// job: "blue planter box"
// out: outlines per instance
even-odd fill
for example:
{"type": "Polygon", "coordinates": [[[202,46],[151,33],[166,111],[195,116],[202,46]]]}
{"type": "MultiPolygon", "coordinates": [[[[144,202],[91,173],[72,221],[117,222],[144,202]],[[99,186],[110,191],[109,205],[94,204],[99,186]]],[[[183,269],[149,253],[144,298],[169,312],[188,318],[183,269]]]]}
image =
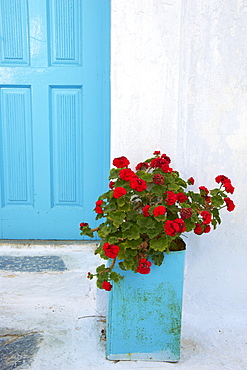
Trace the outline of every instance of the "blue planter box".
{"type": "Polygon", "coordinates": [[[107,359],[112,360],[136,360],[177,362],[180,357],[181,318],[184,272],[184,263],[185,251],[180,251],[176,252],[170,252],[165,258],[162,266],[157,266],[152,264],[150,274],[144,275],[130,271],[122,271],[117,264],[114,269],[125,277],[118,283],[113,285],[112,291],[109,293],[106,338],[107,342],[106,355],[107,359]]]}

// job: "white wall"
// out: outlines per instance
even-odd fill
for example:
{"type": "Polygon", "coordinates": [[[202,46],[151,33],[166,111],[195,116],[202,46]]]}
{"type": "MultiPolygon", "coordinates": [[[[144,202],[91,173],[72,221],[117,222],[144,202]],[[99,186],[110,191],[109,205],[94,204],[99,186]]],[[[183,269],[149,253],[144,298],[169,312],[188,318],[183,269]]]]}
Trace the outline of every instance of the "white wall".
{"type": "Polygon", "coordinates": [[[196,310],[201,307],[215,310],[223,308],[224,312],[242,311],[246,303],[247,283],[246,263],[247,259],[246,235],[247,227],[246,222],[247,142],[247,0],[197,0],[193,1],[171,0],[112,0],[112,134],[111,143],[112,157],[126,155],[135,164],[145,159],[155,150],[160,150],[173,158],[173,168],[178,169],[184,178],[195,177],[197,186],[204,185],[210,188],[215,186],[214,178],[220,173],[230,177],[236,190],[232,198],[237,206],[234,212],[222,211],[223,222],[217,230],[201,237],[190,235],[187,244],[187,263],[185,285],[185,310],[187,303],[196,310]]]}

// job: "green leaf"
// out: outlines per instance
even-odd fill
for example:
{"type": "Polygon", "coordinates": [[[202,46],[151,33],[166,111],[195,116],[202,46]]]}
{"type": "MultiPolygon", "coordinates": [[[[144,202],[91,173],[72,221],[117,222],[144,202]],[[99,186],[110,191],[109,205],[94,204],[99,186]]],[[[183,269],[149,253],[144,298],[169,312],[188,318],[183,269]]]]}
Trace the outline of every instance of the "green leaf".
{"type": "Polygon", "coordinates": [[[113,211],[117,210],[117,208],[118,206],[116,201],[112,199],[111,200],[104,208],[104,213],[109,213],[113,211]]]}
{"type": "Polygon", "coordinates": [[[150,229],[146,230],[146,233],[150,239],[152,239],[159,235],[164,229],[164,225],[161,223],[156,223],[156,227],[154,229],[150,229]]]}
{"type": "Polygon", "coordinates": [[[186,219],[184,220],[185,224],[187,233],[188,232],[192,231],[195,227],[195,221],[194,223],[190,217],[189,219],[186,219]]]}
{"type": "Polygon", "coordinates": [[[110,275],[110,279],[114,281],[116,283],[118,283],[120,279],[120,275],[119,274],[115,272],[111,272],[110,275]]]}
{"type": "Polygon", "coordinates": [[[213,224],[214,229],[216,229],[217,223],[216,219],[213,219],[211,222],[212,226],[213,224]]]}
{"type": "Polygon", "coordinates": [[[216,208],[215,207],[212,211],[212,213],[214,217],[219,224],[221,224],[221,219],[219,215],[219,210],[216,208]]]}
{"type": "Polygon", "coordinates": [[[109,197],[112,191],[113,190],[109,190],[109,191],[103,194],[97,199],[102,200],[103,200],[109,197]]]}
{"type": "Polygon", "coordinates": [[[122,232],[126,232],[125,231],[130,229],[133,224],[134,223],[128,222],[124,222],[121,226],[121,228],[122,232]]]}
{"type": "Polygon", "coordinates": [[[175,183],[170,183],[168,186],[168,190],[171,191],[178,191],[179,189],[179,185],[178,185],[175,183]]]}
{"type": "Polygon", "coordinates": [[[219,207],[223,205],[224,204],[224,200],[222,199],[220,195],[216,195],[218,196],[213,196],[211,199],[211,203],[213,207],[219,207]]]}
{"type": "Polygon", "coordinates": [[[120,239],[116,236],[112,236],[108,238],[108,243],[111,244],[118,244],[119,240],[120,239]]]}
{"type": "Polygon", "coordinates": [[[98,231],[98,236],[101,238],[105,238],[111,231],[111,230],[107,224],[103,224],[102,228],[101,226],[100,229],[98,231]]]}
{"type": "Polygon", "coordinates": [[[159,197],[163,197],[162,196],[165,191],[164,186],[156,184],[152,187],[151,192],[151,193],[159,197]]]}
{"type": "Polygon", "coordinates": [[[188,194],[192,200],[193,202],[197,203],[202,204],[204,203],[204,199],[201,195],[197,193],[193,193],[192,191],[189,191],[188,194]]]}
{"type": "Polygon", "coordinates": [[[139,226],[145,230],[147,227],[147,229],[151,229],[155,228],[157,223],[150,217],[145,217],[142,215],[141,214],[138,218],[137,223],[139,226]]]}
{"type": "Polygon", "coordinates": [[[153,174],[151,173],[147,173],[144,171],[138,171],[137,174],[138,177],[147,182],[150,183],[153,181],[153,174]]]}
{"type": "Polygon", "coordinates": [[[160,266],[162,263],[164,259],[164,253],[159,251],[153,251],[153,253],[151,255],[153,261],[155,265],[156,265],[160,266]]]}
{"type": "Polygon", "coordinates": [[[219,191],[219,189],[212,189],[214,190],[210,190],[210,194],[213,196],[214,196],[218,195],[219,191]]]}
{"type": "Polygon", "coordinates": [[[122,233],[122,237],[125,238],[127,238],[131,240],[134,239],[136,240],[139,239],[140,235],[140,231],[138,226],[136,224],[132,224],[130,228],[122,233]]]}
{"type": "Polygon", "coordinates": [[[111,212],[109,213],[108,218],[113,221],[113,225],[118,228],[122,223],[125,217],[125,212],[123,211],[117,210],[119,211],[111,212]]]}
{"type": "Polygon", "coordinates": [[[138,215],[136,211],[131,210],[127,213],[126,218],[128,221],[136,221],[139,215],[138,215]]]}
{"type": "Polygon", "coordinates": [[[119,207],[121,207],[125,204],[125,200],[124,197],[121,197],[117,199],[117,203],[119,207]]]}
{"type": "Polygon", "coordinates": [[[109,180],[118,178],[120,170],[118,169],[112,168],[110,171],[109,180]]]}
{"type": "Polygon", "coordinates": [[[154,239],[150,241],[150,247],[156,251],[160,251],[162,252],[166,250],[168,246],[168,239],[166,235],[165,235],[158,239],[154,239]]]}
{"type": "MultiPolygon", "coordinates": [[[[133,240],[126,239],[126,241],[125,242],[121,244],[121,248],[122,247],[126,250],[128,248],[135,250],[136,250],[138,246],[142,243],[143,240],[140,237],[139,239],[133,240]]],[[[121,259],[120,256],[119,259],[121,259]]]]}
{"type": "Polygon", "coordinates": [[[184,187],[182,188],[187,188],[187,182],[181,179],[181,178],[177,178],[179,179],[176,179],[176,183],[180,186],[184,187]]]}
{"type": "Polygon", "coordinates": [[[105,264],[101,264],[103,265],[98,266],[96,270],[97,273],[99,273],[105,270],[106,268],[105,264]]]}

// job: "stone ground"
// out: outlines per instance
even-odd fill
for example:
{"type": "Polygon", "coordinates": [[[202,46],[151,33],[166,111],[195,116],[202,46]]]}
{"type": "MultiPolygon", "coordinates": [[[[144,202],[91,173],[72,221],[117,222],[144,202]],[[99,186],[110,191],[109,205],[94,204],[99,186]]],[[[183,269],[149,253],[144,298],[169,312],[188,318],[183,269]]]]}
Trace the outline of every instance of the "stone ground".
{"type": "Polygon", "coordinates": [[[174,364],[159,362],[124,361],[114,362],[105,359],[105,345],[104,336],[101,332],[105,327],[106,293],[95,289],[94,283],[85,278],[90,265],[92,271],[99,261],[93,254],[95,243],[43,243],[16,242],[10,243],[2,242],[0,246],[0,370],[20,369],[45,370],[103,370],[146,369],[215,370],[219,369],[234,370],[247,370],[247,328],[246,317],[243,312],[234,313],[230,311],[226,314],[215,312],[193,312],[193,308],[188,301],[184,302],[183,324],[180,362],[174,364]]]}

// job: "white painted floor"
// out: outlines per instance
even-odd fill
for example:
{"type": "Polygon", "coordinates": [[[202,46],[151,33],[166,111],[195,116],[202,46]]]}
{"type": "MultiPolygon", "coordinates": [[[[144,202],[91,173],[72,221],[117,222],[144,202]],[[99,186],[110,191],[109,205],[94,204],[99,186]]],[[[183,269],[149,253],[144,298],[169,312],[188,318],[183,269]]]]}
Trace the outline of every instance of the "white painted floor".
{"type": "Polygon", "coordinates": [[[91,243],[83,244],[64,243],[64,245],[57,244],[21,244],[23,245],[2,243],[0,255],[17,256],[40,256],[51,255],[60,256],[64,261],[68,269],[63,272],[32,272],[0,271],[0,327],[5,329],[5,333],[21,332],[32,333],[37,332],[41,334],[41,339],[38,352],[34,355],[31,365],[21,365],[16,369],[49,370],[84,370],[88,369],[97,370],[149,369],[210,370],[226,369],[231,370],[247,370],[247,329],[246,316],[242,312],[234,313],[230,309],[227,314],[212,311],[208,312],[200,311],[193,312],[193,308],[188,301],[184,301],[181,359],[177,364],[151,362],[112,362],[105,359],[105,342],[101,337],[101,330],[105,327],[104,318],[91,316],[104,316],[106,308],[106,292],[97,290],[93,281],[89,281],[86,277],[88,271],[93,271],[98,262],[94,252],[95,245],[91,243]]]}

